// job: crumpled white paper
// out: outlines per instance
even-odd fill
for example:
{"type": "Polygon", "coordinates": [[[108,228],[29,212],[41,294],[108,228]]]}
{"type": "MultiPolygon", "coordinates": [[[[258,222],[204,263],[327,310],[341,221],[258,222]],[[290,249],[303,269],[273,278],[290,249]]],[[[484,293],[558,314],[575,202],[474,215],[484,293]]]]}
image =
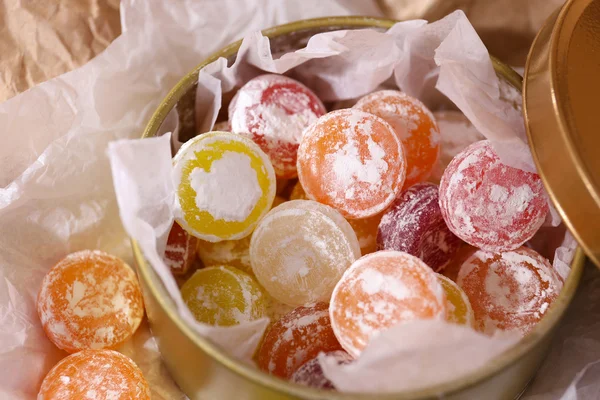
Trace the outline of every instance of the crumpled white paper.
{"type": "MultiPolygon", "coordinates": [[[[55,348],[45,337],[38,320],[35,301],[42,278],[49,268],[68,253],[87,248],[106,250],[132,263],[132,255],[127,236],[121,225],[106,150],[108,143],[116,139],[139,137],[152,112],[178,80],[211,53],[250,32],[298,19],[324,16],[363,13],[377,16],[377,9],[373,1],[353,0],[289,0],[274,2],[268,0],[150,1],[123,0],[121,7],[123,33],[102,53],[85,66],[44,83],[0,105],[0,372],[0,400],[33,399],[45,374],[66,354],[55,348]]],[[[123,350],[138,363],[151,386],[153,400],[184,398],[161,365],[155,343],[144,324],[123,350]]]]}

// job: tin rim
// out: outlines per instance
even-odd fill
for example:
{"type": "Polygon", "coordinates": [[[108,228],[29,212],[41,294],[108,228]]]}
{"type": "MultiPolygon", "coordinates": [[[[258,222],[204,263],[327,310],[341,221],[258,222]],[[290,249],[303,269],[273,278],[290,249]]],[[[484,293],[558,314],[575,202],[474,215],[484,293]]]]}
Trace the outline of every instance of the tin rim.
{"type": "MultiPolygon", "coordinates": [[[[562,317],[574,295],[582,273],[585,257],[581,248],[577,247],[571,265],[571,270],[559,295],[544,318],[537,324],[533,331],[516,345],[501,354],[478,370],[457,380],[417,390],[389,393],[376,393],[379,399],[397,399],[400,394],[405,400],[415,399],[436,398],[441,394],[450,395],[486,381],[508,368],[525,355],[550,333],[562,317]]],[[[173,324],[199,348],[232,372],[261,386],[289,395],[312,400],[322,399],[325,392],[288,382],[241,363],[200,335],[181,318],[171,300],[166,301],[161,292],[166,292],[158,278],[146,261],[137,243],[132,240],[132,246],[138,267],[138,272],[151,294],[173,324]]],[[[199,70],[221,57],[229,57],[236,53],[241,44],[239,40],[212,54],[178,82],[161,103],[151,118],[144,131],[142,138],[154,137],[167,115],[181,97],[196,83],[199,70]]],[[[398,21],[387,19],[352,16],[348,17],[329,17],[303,20],[273,27],[262,31],[265,36],[272,37],[312,28],[333,28],[337,27],[370,28],[390,28],[398,21]]],[[[518,89],[522,91],[522,77],[510,67],[491,56],[495,71],[518,89]]],[[[373,393],[355,393],[327,392],[327,398],[334,400],[367,400],[373,397],[373,393]]]]}

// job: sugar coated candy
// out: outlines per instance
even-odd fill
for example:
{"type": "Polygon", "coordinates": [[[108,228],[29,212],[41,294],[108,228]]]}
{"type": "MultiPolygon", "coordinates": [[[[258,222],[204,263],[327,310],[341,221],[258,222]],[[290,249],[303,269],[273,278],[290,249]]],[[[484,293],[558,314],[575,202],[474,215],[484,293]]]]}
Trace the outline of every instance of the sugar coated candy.
{"type": "MultiPolygon", "coordinates": [[[[319,361],[319,357],[317,356],[300,367],[290,378],[291,382],[319,389],[328,390],[334,390],[335,388],[333,384],[325,375],[319,361]]],[[[348,364],[354,359],[346,352],[342,350],[327,353],[327,356],[332,357],[340,364],[348,364]]]]}
{"type": "Polygon", "coordinates": [[[380,251],[363,257],[356,261],[345,273],[335,288],[331,298],[330,313],[333,331],[344,349],[353,357],[357,357],[374,335],[400,322],[418,319],[445,319],[447,312],[447,305],[444,291],[436,273],[418,258],[407,253],[392,251],[380,251]]]}
{"type": "Polygon", "coordinates": [[[208,267],[198,270],[181,288],[182,298],[196,319],[200,322],[216,326],[231,326],[255,320],[263,317],[267,314],[268,299],[256,281],[250,275],[235,268],[227,266],[219,266],[217,267],[208,267]]]}
{"type": "Polygon", "coordinates": [[[83,399],[106,400],[110,399],[127,400],[147,400],[151,399],[149,386],[137,365],[129,358],[118,352],[110,350],[83,350],[67,357],[60,361],[46,376],[43,381],[37,397],[38,400],[64,400],[83,399]]]}
{"type": "Polygon", "coordinates": [[[448,308],[447,321],[457,324],[473,326],[474,322],[474,313],[469,300],[466,294],[457,284],[442,274],[437,276],[445,292],[448,308]]]}
{"type": "Polygon", "coordinates": [[[358,239],[361,250],[361,255],[369,254],[377,250],[377,242],[378,228],[383,215],[382,213],[370,217],[359,219],[347,219],[353,229],[358,239]]]}
{"type": "Polygon", "coordinates": [[[534,251],[524,247],[511,251],[497,253],[481,250],[476,251],[460,268],[457,283],[467,295],[474,310],[475,320],[477,329],[488,334],[492,334],[497,330],[514,331],[524,335],[530,332],[541,319],[558,295],[562,287],[562,281],[548,260],[544,258],[534,251]]]}
{"type": "Polygon", "coordinates": [[[320,118],[306,130],[298,152],[298,176],[308,198],[333,207],[348,218],[364,218],[375,215],[386,209],[402,189],[406,171],[406,160],[402,144],[390,124],[377,116],[355,109],[346,109],[332,112],[320,118]]]}
{"type": "Polygon", "coordinates": [[[256,144],[249,139],[237,134],[222,132],[211,132],[196,137],[185,143],[174,158],[174,176],[177,204],[175,211],[176,221],[188,232],[198,238],[211,242],[240,239],[250,234],[260,219],[269,211],[275,195],[276,181],[272,166],[268,158],[256,144]]]}
{"type": "Polygon", "coordinates": [[[317,356],[321,352],[330,352],[342,349],[331,329],[327,303],[317,303],[298,307],[284,316],[272,326],[266,334],[262,344],[258,351],[257,363],[260,369],[274,375],[284,378],[290,378],[295,371],[305,363],[317,356]]]}
{"type": "Polygon", "coordinates": [[[328,301],[335,285],[345,271],[360,255],[360,247],[355,234],[346,220],[335,210],[327,206],[308,200],[295,200],[284,203],[275,208],[260,222],[252,236],[250,247],[250,253],[252,268],[256,278],[273,298],[290,305],[299,305],[319,301],[328,301]]]}
{"type": "Polygon", "coordinates": [[[144,312],[141,290],[134,271],[120,259],[101,251],[83,250],[69,255],[57,263],[44,278],[37,298],[37,308],[43,329],[48,337],[57,347],[70,353],[86,349],[113,348],[128,340],[140,325],[144,312]]]}
{"type": "Polygon", "coordinates": [[[250,241],[251,235],[238,240],[227,240],[214,243],[200,240],[197,247],[198,255],[205,267],[214,266],[218,266],[225,265],[234,267],[248,273],[253,274],[251,267],[249,251],[250,241]]]}
{"type": "Polygon", "coordinates": [[[419,183],[402,192],[383,216],[379,226],[377,240],[379,250],[394,250],[406,252],[420,258],[435,271],[439,271],[446,266],[460,246],[461,242],[448,228],[440,211],[439,203],[438,186],[431,183],[419,183]]]}
{"type": "Polygon", "coordinates": [[[406,154],[407,166],[406,179],[404,183],[405,188],[428,178],[437,162],[440,149],[440,132],[433,115],[424,104],[417,99],[399,91],[393,90],[382,90],[366,95],[358,101],[354,108],[376,115],[390,123],[402,142],[406,154]]]}
{"type": "Polygon", "coordinates": [[[187,233],[180,225],[175,222],[170,231],[167,241],[164,257],[165,262],[170,268],[174,275],[184,275],[188,272],[195,261],[197,253],[198,239],[187,233]]]}
{"type": "Polygon", "coordinates": [[[256,142],[270,158],[277,176],[283,178],[292,178],[296,176],[296,161],[298,148],[304,129],[327,111],[317,96],[308,88],[296,80],[281,75],[267,74],[255,77],[246,83],[236,94],[229,106],[229,117],[232,131],[238,133],[246,135],[256,142]]]}
{"type": "Polygon", "coordinates": [[[532,237],[543,223],[548,211],[547,200],[540,177],[536,174],[510,167],[502,163],[494,151],[490,142],[486,140],[474,143],[454,158],[445,171],[440,182],[440,207],[444,218],[450,230],[467,243],[482,249],[496,252],[516,249],[532,237]]]}

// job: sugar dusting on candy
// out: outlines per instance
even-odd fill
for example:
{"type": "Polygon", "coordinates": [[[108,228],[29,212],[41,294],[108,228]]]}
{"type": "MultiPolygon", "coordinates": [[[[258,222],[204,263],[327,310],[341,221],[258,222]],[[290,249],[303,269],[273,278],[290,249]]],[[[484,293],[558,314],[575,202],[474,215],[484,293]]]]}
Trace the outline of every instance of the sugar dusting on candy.
{"type": "MultiPolygon", "coordinates": [[[[291,377],[291,382],[319,389],[328,390],[335,390],[333,383],[326,377],[320,364],[319,357],[317,356],[300,367],[291,377]]],[[[326,355],[333,358],[339,364],[348,364],[354,359],[345,351],[340,350],[335,352],[326,353],[326,355]]]]}
{"type": "Polygon", "coordinates": [[[418,257],[434,270],[439,271],[446,266],[460,246],[461,242],[448,228],[442,216],[439,205],[438,186],[431,183],[420,183],[413,186],[401,193],[384,215],[379,225],[378,234],[378,246],[380,250],[392,250],[403,251],[418,257]]]}
{"type": "Polygon", "coordinates": [[[56,346],[68,352],[73,352],[83,349],[99,349],[113,347],[127,340],[135,331],[141,322],[144,312],[140,289],[134,271],[120,259],[100,251],[84,250],[68,255],[50,270],[44,279],[38,297],[38,313],[45,332],[56,346]]]}
{"type": "Polygon", "coordinates": [[[213,217],[227,221],[236,221],[240,222],[246,220],[262,195],[262,189],[258,181],[257,172],[251,167],[251,159],[245,154],[229,151],[225,151],[220,159],[213,161],[209,171],[199,168],[194,168],[190,174],[190,183],[196,194],[196,204],[198,209],[208,211],[213,217]]]}
{"type": "Polygon", "coordinates": [[[440,207],[444,218],[450,230],[463,240],[472,245],[490,251],[500,251],[516,249],[532,237],[544,222],[548,209],[546,196],[541,180],[537,174],[527,172],[504,165],[495,154],[489,141],[480,141],[470,146],[454,158],[443,174],[440,185],[440,207]]]}
{"type": "Polygon", "coordinates": [[[127,399],[150,400],[150,389],[140,370],[132,360],[118,352],[110,350],[84,350],[64,358],[46,376],[41,386],[38,396],[38,400],[105,399],[127,399]]]}
{"type": "Polygon", "coordinates": [[[354,357],[358,356],[374,335],[400,322],[408,320],[446,317],[447,307],[444,291],[435,273],[419,259],[409,254],[395,251],[381,251],[363,257],[357,261],[346,271],[334,290],[331,301],[330,312],[333,330],[344,349],[354,357]]]}
{"type": "Polygon", "coordinates": [[[522,247],[513,251],[495,253],[482,250],[478,250],[462,265],[458,276],[457,283],[465,292],[469,298],[474,311],[477,328],[487,334],[493,334],[496,330],[514,331],[524,335],[530,332],[542,318],[558,295],[563,285],[562,280],[547,260],[531,249],[522,247]]]}
{"type": "Polygon", "coordinates": [[[239,90],[229,106],[229,115],[232,132],[248,135],[269,155],[275,169],[277,176],[289,178],[296,176],[296,161],[297,151],[304,129],[327,111],[317,96],[301,83],[285,76],[270,74],[259,76],[249,81],[239,90]]]}
{"type": "Polygon", "coordinates": [[[168,237],[164,256],[163,258],[166,264],[171,270],[173,274],[182,275],[186,273],[194,262],[197,252],[198,239],[187,233],[180,225],[175,222],[172,227],[168,237]]]}

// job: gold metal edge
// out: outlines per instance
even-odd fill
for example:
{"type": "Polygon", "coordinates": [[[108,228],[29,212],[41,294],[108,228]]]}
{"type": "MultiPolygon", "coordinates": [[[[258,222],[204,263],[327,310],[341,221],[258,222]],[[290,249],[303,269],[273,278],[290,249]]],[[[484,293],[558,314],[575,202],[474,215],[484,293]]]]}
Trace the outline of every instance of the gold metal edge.
{"type": "MultiPolygon", "coordinates": [[[[559,296],[544,318],[536,327],[533,332],[514,347],[510,349],[476,372],[456,381],[419,390],[392,394],[378,394],[378,398],[391,399],[401,395],[406,399],[420,399],[437,397],[441,393],[448,395],[481,383],[492,378],[525,355],[554,327],[572,300],[583,270],[585,256],[581,248],[577,248],[571,267],[571,271],[559,296]]],[[[136,242],[132,240],[132,246],[138,266],[138,271],[150,291],[175,325],[199,347],[209,355],[235,373],[266,387],[288,394],[308,399],[323,399],[323,392],[289,383],[285,381],[271,376],[238,362],[197,333],[185,323],[174,308],[159,296],[159,291],[151,274],[149,266],[136,242]]],[[[184,93],[195,84],[199,70],[220,57],[228,57],[234,54],[241,45],[241,41],[237,41],[210,56],[182,79],[169,93],[154,113],[144,131],[142,137],[151,137],[155,135],[165,117],[184,93]]],[[[334,25],[389,28],[398,21],[384,19],[361,17],[328,17],[294,22],[268,29],[262,32],[268,36],[285,34],[301,29],[334,25]]],[[[496,71],[502,75],[517,88],[521,87],[522,78],[513,70],[492,56],[492,62],[496,71]]],[[[327,393],[329,399],[344,400],[365,400],[372,397],[368,394],[327,393]]]]}

